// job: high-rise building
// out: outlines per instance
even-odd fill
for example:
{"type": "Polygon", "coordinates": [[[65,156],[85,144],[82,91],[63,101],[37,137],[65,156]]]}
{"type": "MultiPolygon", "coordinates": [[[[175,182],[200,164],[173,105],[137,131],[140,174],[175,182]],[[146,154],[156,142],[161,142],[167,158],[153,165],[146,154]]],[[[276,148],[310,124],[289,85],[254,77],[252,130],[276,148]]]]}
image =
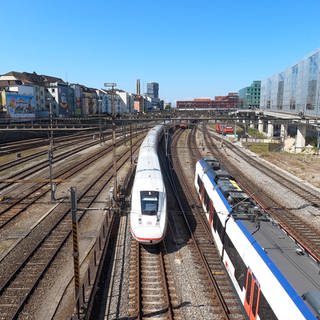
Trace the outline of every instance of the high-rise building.
{"type": "Polygon", "coordinates": [[[153,99],[158,99],[159,97],[159,84],[155,82],[150,82],[152,83],[147,83],[147,91],[146,95],[152,98],[153,99]]]}
{"type": "Polygon", "coordinates": [[[260,104],[260,99],[261,81],[253,81],[251,85],[240,90],[239,89],[239,93],[240,103],[242,108],[259,108],[260,104]]]}

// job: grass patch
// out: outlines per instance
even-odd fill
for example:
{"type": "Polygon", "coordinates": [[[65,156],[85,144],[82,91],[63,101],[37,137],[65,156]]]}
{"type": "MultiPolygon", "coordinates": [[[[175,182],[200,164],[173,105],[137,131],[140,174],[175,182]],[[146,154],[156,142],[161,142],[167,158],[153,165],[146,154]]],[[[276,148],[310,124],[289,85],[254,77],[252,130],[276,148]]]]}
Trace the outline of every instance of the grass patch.
{"type": "Polygon", "coordinates": [[[261,138],[265,138],[265,136],[261,131],[260,133],[257,129],[253,128],[248,128],[247,132],[250,137],[261,138]]]}
{"type": "Polygon", "coordinates": [[[245,146],[251,151],[260,155],[265,154],[269,152],[269,147],[267,143],[246,143],[245,146]]]}

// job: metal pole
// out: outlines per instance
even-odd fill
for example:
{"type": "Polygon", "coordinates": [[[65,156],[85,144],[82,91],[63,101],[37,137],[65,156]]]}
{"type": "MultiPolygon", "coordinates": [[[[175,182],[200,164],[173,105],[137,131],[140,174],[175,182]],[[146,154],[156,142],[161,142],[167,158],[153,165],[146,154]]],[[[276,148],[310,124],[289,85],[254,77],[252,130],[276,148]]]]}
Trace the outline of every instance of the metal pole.
{"type": "Polygon", "coordinates": [[[49,176],[50,186],[51,198],[51,202],[53,202],[56,200],[55,197],[55,185],[53,182],[53,171],[52,167],[53,157],[53,128],[52,109],[52,103],[50,99],[49,106],[50,129],[49,142],[49,149],[48,153],[49,165],[49,176]]]}
{"type": "Polygon", "coordinates": [[[71,200],[72,225],[73,247],[73,252],[74,272],[74,276],[75,294],[76,310],[78,318],[79,320],[80,318],[79,292],[80,286],[80,276],[79,255],[78,234],[78,226],[76,212],[77,214],[77,206],[76,189],[73,187],[70,188],[71,200]]]}
{"type": "Polygon", "coordinates": [[[115,111],[114,98],[116,83],[105,83],[104,86],[107,87],[111,87],[111,104],[112,124],[112,135],[113,155],[113,170],[114,188],[114,200],[117,201],[117,172],[116,153],[116,132],[115,115],[115,111]]]}
{"type": "Polygon", "coordinates": [[[130,121],[130,163],[132,167],[133,162],[133,158],[132,145],[132,121],[130,121]]]}
{"type": "Polygon", "coordinates": [[[320,152],[320,127],[317,127],[317,153],[319,156],[320,152]]]}
{"type": "Polygon", "coordinates": [[[100,98],[98,101],[99,106],[98,104],[99,110],[99,136],[100,146],[102,143],[102,126],[101,117],[102,109],[101,111],[102,107],[102,101],[100,98]]]}
{"type": "Polygon", "coordinates": [[[168,126],[164,125],[164,129],[165,133],[164,132],[165,136],[165,152],[167,158],[168,156],[168,132],[167,127],[168,126]]]}
{"type": "Polygon", "coordinates": [[[113,168],[114,188],[114,198],[116,202],[117,200],[117,171],[116,152],[116,133],[115,114],[114,94],[114,85],[116,84],[113,84],[112,87],[111,101],[112,111],[112,134],[113,154],[113,168]]]}

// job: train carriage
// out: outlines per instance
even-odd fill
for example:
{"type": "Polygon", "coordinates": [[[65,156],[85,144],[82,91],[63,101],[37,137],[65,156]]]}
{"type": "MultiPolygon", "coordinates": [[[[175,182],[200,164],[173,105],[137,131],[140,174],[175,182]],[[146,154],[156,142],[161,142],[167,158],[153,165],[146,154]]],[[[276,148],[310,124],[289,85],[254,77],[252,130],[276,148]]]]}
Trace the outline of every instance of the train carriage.
{"type": "Polygon", "coordinates": [[[223,135],[234,134],[234,130],[233,126],[221,123],[217,123],[216,122],[215,127],[216,132],[223,135]]]}
{"type": "Polygon", "coordinates": [[[310,257],[280,228],[278,224],[243,191],[232,176],[220,166],[216,158],[205,158],[197,162],[195,172],[195,187],[201,201],[217,247],[227,271],[232,281],[247,314],[250,320],[261,319],[269,320],[278,319],[316,319],[320,317],[320,290],[319,265],[310,257]]]}
{"type": "Polygon", "coordinates": [[[163,132],[163,126],[159,125],[150,130],[146,137],[141,145],[139,153],[135,176],[132,191],[131,200],[130,223],[132,236],[139,242],[147,244],[154,244],[162,241],[166,233],[167,221],[167,211],[166,192],[157,152],[159,140],[161,139],[163,132]]]}

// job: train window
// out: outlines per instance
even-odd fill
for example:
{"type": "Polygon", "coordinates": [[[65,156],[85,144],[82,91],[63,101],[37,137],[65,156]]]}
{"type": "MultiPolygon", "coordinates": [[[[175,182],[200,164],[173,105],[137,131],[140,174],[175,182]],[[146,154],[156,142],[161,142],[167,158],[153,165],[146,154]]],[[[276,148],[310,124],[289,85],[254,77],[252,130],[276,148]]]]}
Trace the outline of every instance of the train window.
{"type": "Polygon", "coordinates": [[[219,219],[216,213],[215,215],[214,213],[213,218],[213,225],[215,232],[217,229],[217,222],[219,219]]]}
{"type": "Polygon", "coordinates": [[[220,239],[222,239],[222,234],[224,229],[221,222],[219,218],[218,218],[216,222],[217,227],[217,231],[219,235],[220,239]]]}
{"type": "Polygon", "coordinates": [[[248,272],[247,274],[247,278],[246,293],[246,300],[248,305],[250,305],[251,288],[251,283],[252,279],[251,272],[248,272]]]}
{"type": "Polygon", "coordinates": [[[210,199],[209,204],[209,225],[211,226],[213,221],[213,217],[215,214],[215,210],[212,202],[210,199]]]}
{"type": "Polygon", "coordinates": [[[227,234],[225,236],[225,249],[235,269],[235,277],[241,289],[245,286],[246,277],[247,269],[241,257],[234,246],[234,245],[227,234]]]}
{"type": "Polygon", "coordinates": [[[204,189],[205,191],[204,186],[205,185],[201,184],[199,190],[200,197],[201,201],[203,200],[204,196],[204,189]]]}
{"type": "Polygon", "coordinates": [[[256,307],[257,309],[257,303],[259,296],[260,289],[255,282],[254,286],[253,291],[254,289],[253,294],[252,307],[252,311],[253,315],[255,315],[256,317],[257,312],[256,307]]]}
{"type": "Polygon", "coordinates": [[[198,176],[197,180],[199,188],[203,185],[201,184],[203,184],[201,179],[199,175],[198,176]]]}
{"type": "Polygon", "coordinates": [[[258,314],[260,318],[260,320],[277,320],[277,318],[263,294],[261,290],[260,292],[260,296],[259,303],[258,314]]]}
{"type": "Polygon", "coordinates": [[[158,210],[159,194],[159,192],[153,191],[141,191],[141,210],[142,214],[149,215],[156,215],[158,210]]]}
{"type": "Polygon", "coordinates": [[[210,199],[206,191],[205,190],[204,197],[204,202],[206,210],[207,211],[208,211],[210,199]]]}

